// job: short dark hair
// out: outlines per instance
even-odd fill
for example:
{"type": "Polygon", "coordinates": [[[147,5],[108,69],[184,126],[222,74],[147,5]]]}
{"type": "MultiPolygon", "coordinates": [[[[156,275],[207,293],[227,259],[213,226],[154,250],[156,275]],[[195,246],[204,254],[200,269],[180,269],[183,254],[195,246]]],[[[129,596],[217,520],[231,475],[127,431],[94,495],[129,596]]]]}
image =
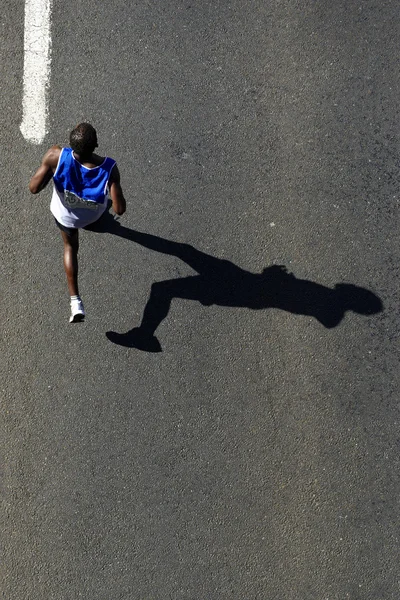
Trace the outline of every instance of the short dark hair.
{"type": "Polygon", "coordinates": [[[94,150],[97,146],[97,135],[96,131],[92,125],[88,123],[80,123],[71,131],[70,136],[70,145],[73,151],[82,156],[90,155],[94,150]]]}

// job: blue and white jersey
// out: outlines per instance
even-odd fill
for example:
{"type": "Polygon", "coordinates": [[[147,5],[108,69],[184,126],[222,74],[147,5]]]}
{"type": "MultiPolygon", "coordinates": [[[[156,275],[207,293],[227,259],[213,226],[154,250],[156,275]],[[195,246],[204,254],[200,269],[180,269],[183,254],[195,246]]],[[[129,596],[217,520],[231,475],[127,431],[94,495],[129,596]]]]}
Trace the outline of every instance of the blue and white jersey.
{"type": "Polygon", "coordinates": [[[88,168],[84,166],[75,159],[71,148],[63,148],[60,154],[58,165],[53,177],[54,186],[50,209],[56,220],[66,227],[80,228],[95,222],[107,208],[108,198],[108,187],[110,175],[115,163],[113,159],[106,157],[101,165],[93,168],[88,168]]]}

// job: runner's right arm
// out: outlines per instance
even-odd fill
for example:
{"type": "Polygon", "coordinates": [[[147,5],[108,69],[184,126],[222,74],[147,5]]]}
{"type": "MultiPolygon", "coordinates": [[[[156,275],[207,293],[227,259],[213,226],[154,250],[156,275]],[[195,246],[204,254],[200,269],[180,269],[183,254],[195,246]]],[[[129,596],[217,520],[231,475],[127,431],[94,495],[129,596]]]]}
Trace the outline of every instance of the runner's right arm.
{"type": "Polygon", "coordinates": [[[32,194],[37,194],[44,189],[52,178],[57,166],[61,150],[61,146],[52,146],[46,153],[43,158],[41,165],[31,179],[29,183],[29,189],[32,194]]]}

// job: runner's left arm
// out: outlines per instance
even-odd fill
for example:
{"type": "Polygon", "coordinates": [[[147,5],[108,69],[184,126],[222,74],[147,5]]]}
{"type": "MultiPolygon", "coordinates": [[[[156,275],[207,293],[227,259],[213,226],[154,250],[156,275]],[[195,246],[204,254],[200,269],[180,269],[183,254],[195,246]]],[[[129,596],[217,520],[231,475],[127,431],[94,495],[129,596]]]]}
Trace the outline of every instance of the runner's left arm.
{"type": "Polygon", "coordinates": [[[126,209],[126,201],[122,189],[120,182],[120,174],[117,165],[115,164],[111,172],[109,183],[109,191],[113,209],[117,215],[121,215],[125,213],[126,209]]]}
{"type": "Polygon", "coordinates": [[[61,146],[52,146],[46,153],[43,158],[41,165],[31,179],[29,183],[29,189],[32,194],[37,194],[44,189],[52,178],[57,167],[58,162],[61,150],[61,146]]]}

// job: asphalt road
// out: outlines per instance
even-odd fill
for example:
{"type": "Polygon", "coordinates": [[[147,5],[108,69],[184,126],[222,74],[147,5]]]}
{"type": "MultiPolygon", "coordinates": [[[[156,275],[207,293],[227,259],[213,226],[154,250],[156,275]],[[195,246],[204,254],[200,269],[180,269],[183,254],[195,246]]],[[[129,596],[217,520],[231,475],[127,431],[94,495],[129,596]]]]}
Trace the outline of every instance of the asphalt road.
{"type": "Polygon", "coordinates": [[[226,1],[62,2],[54,0],[52,20],[52,72],[49,93],[49,132],[43,146],[34,146],[22,139],[23,5],[12,0],[3,9],[0,24],[0,54],[3,76],[0,100],[1,234],[0,288],[1,312],[1,591],[6,600],[300,600],[386,600],[399,598],[399,237],[399,5],[394,1],[226,1]],[[84,324],[70,326],[67,289],[62,268],[61,240],[48,209],[50,190],[31,198],[26,185],[48,145],[66,142],[69,130],[83,119],[95,124],[102,152],[117,159],[129,208],[112,233],[81,233],[80,286],[88,317],[84,324]],[[125,334],[140,324],[146,304],[163,352],[153,353],[113,343],[106,332],[125,334]]]}

